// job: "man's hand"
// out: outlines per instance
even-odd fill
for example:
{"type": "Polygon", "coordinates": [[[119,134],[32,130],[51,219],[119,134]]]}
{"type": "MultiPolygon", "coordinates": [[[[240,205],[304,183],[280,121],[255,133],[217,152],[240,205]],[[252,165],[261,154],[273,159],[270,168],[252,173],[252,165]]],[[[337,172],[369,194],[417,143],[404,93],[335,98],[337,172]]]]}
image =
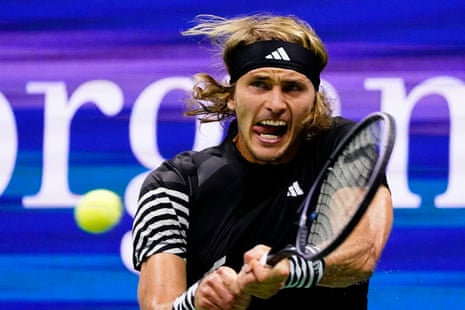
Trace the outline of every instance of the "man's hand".
{"type": "Polygon", "coordinates": [[[273,267],[261,264],[261,258],[270,251],[270,247],[262,245],[258,245],[244,254],[244,264],[239,274],[239,278],[238,279],[240,288],[249,294],[263,299],[267,299],[276,294],[284,285],[289,275],[289,263],[287,259],[284,259],[273,267]]]}
{"type": "Polygon", "coordinates": [[[238,281],[238,274],[232,269],[226,266],[222,266],[204,277],[200,282],[195,295],[195,302],[196,308],[201,310],[224,309],[242,310],[247,308],[250,302],[251,298],[250,294],[245,293],[241,288],[238,281]]]}

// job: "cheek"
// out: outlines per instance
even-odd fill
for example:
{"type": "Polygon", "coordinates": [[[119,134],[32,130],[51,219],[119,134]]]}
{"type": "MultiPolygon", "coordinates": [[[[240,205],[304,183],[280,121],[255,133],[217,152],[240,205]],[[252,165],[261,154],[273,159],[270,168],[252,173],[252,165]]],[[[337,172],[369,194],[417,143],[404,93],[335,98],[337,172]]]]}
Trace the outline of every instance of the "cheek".
{"type": "Polygon", "coordinates": [[[300,116],[303,119],[307,118],[310,114],[312,114],[314,108],[314,104],[310,104],[310,105],[307,103],[303,104],[302,104],[299,109],[294,112],[296,112],[295,114],[300,116]]]}
{"type": "Polygon", "coordinates": [[[248,100],[246,96],[240,95],[239,96],[235,96],[234,99],[230,99],[227,104],[228,108],[232,111],[234,111],[236,115],[243,114],[244,112],[242,111],[250,110],[251,108],[250,100],[248,100]]]}

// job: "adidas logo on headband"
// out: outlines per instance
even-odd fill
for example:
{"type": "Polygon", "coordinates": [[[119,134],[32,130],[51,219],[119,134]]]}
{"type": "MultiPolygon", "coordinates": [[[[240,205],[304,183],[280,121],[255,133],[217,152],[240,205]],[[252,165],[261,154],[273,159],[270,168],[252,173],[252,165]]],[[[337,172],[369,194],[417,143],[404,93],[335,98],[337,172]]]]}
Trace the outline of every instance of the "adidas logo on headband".
{"type": "Polygon", "coordinates": [[[269,59],[280,60],[290,61],[291,60],[287,53],[283,47],[280,47],[278,48],[269,54],[265,56],[265,59],[269,59]]]}

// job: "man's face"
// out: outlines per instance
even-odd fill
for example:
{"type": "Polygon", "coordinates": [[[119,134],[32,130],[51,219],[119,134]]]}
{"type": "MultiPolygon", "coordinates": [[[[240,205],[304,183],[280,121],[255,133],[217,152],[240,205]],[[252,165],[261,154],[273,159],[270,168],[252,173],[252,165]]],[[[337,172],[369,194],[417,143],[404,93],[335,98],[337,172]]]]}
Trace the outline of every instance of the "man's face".
{"type": "Polygon", "coordinates": [[[237,147],[243,156],[250,162],[265,164],[266,163],[275,164],[287,162],[295,156],[298,150],[302,136],[303,123],[313,109],[315,98],[315,90],[309,79],[304,75],[293,70],[269,67],[252,70],[241,77],[237,82],[234,96],[228,103],[228,107],[236,112],[239,133],[235,141],[237,147]]]}

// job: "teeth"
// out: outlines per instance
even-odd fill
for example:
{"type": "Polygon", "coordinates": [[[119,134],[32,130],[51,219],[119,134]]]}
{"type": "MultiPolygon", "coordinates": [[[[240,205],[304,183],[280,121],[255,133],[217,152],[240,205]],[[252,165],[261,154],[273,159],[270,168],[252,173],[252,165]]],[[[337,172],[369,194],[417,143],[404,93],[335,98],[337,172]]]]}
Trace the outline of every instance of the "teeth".
{"type": "Polygon", "coordinates": [[[279,136],[268,134],[260,134],[260,138],[261,137],[265,139],[271,140],[272,139],[277,139],[278,137],[279,136]]]}
{"type": "Polygon", "coordinates": [[[264,120],[259,122],[261,125],[274,126],[285,126],[287,125],[285,121],[279,120],[264,120]]]}

